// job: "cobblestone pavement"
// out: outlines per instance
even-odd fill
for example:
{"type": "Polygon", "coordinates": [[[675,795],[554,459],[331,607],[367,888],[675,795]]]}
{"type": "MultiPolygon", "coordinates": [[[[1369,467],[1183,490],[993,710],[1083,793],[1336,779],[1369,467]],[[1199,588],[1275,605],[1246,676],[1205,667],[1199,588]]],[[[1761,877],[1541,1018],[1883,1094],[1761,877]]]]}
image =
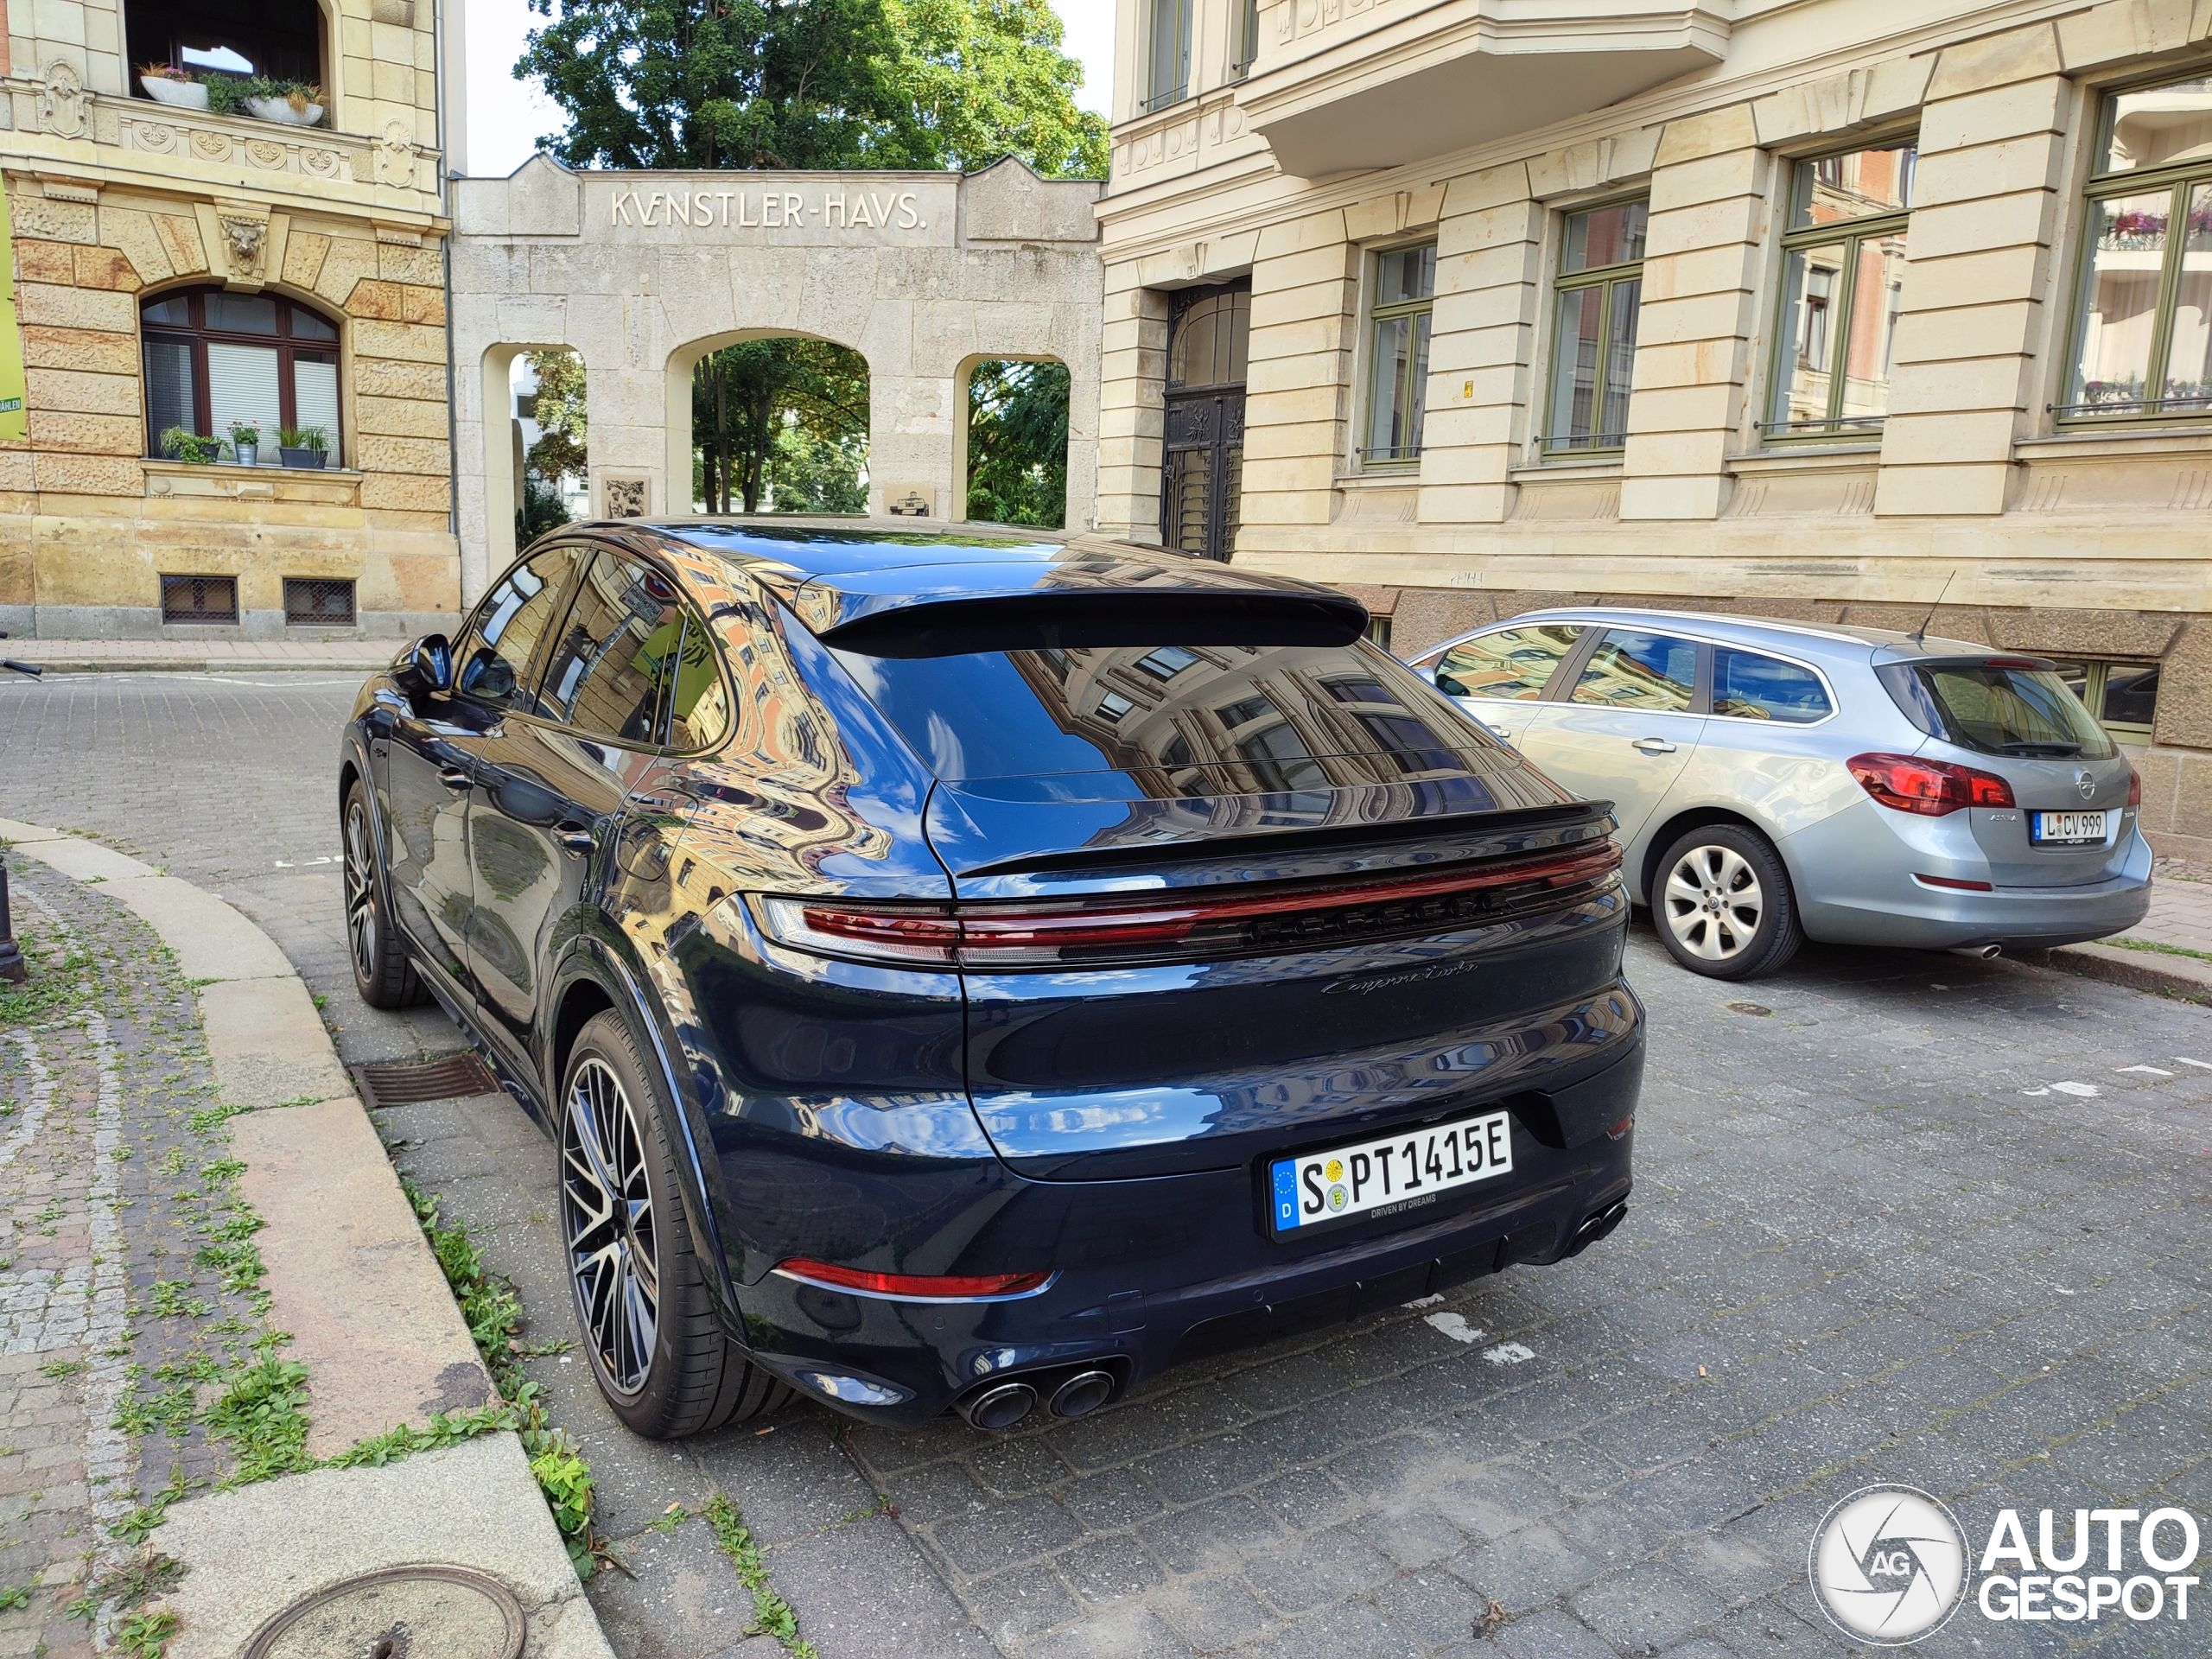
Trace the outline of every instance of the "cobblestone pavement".
{"type": "Polygon", "coordinates": [[[122,1585],[157,1583],[159,1518],[168,1501],[236,1471],[233,1447],[211,1440],[200,1407],[269,1351],[256,1286],[255,1218],[233,1197],[235,1174],[189,988],[146,925],[97,893],[37,867],[12,871],[16,924],[34,974],[29,987],[0,998],[0,1656],[87,1654],[130,1609],[122,1585]],[[71,1609],[89,1593],[88,1619],[71,1609]]]}
{"type": "MultiPolygon", "coordinates": [[[[1903,953],[1809,950],[1777,978],[1731,988],[1683,975],[1641,933],[1630,969],[1651,1010],[1653,1038],[1630,1220],[1578,1262],[1480,1281],[1440,1301],[1178,1372],[1096,1419],[990,1438],[951,1422],[912,1437],[850,1430],[811,1408],[680,1447],[634,1441],[600,1410],[581,1359],[553,1353],[530,1362],[601,1477],[602,1519],[637,1576],[602,1573],[592,1594],[618,1651],[650,1659],[710,1659],[746,1629],[746,1599],[694,1512],[721,1491],[745,1511],[775,1580],[826,1659],[883,1655],[1433,1655],[1529,1659],[1660,1654],[1697,1659],[1846,1651],[1809,1599],[1804,1563],[1815,1522],[1838,1497],[1872,1481],[1910,1482],[1947,1498],[1978,1540],[2001,1508],[2212,1505],[2212,1011],[2018,965],[1903,953]]],[[[264,867],[331,852],[327,771],[342,691],[206,687],[177,679],[157,688],[48,683],[30,694],[65,706],[26,717],[24,693],[0,696],[10,745],[0,813],[103,829],[252,909],[321,988],[342,968],[331,877],[264,867]],[[61,796],[21,776],[15,755],[60,754],[103,787],[61,796]],[[248,765],[261,781],[240,794],[222,781],[248,765]]],[[[550,1151],[512,1106],[498,1096],[384,1113],[398,1157],[481,1234],[489,1261],[518,1284],[541,1342],[569,1328],[548,1215],[550,1151]]],[[[2194,1623],[1992,1625],[1970,1610],[1916,1650],[1932,1654],[2198,1653],[2194,1623]]],[[[394,1035],[378,1027],[372,1046],[432,1041],[423,1021],[394,1035]]],[[[342,1012],[341,1045],[378,1017],[342,1012]]]]}

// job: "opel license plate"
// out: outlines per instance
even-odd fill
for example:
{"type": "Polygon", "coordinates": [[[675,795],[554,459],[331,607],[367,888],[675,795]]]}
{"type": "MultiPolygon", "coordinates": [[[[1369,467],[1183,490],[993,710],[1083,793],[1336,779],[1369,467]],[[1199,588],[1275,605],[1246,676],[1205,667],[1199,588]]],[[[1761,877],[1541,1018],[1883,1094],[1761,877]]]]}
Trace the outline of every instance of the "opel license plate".
{"type": "Polygon", "coordinates": [[[1361,1215],[1389,1212],[1426,1204],[1444,1192],[1510,1173],[1513,1166],[1510,1117],[1505,1112],[1495,1112],[1274,1161],[1269,1166],[1272,1226],[1276,1236],[1361,1215]]]}
{"type": "Polygon", "coordinates": [[[2071,844],[2100,843],[2107,839],[2108,811],[2101,810],[2086,811],[2041,811],[2034,814],[2033,839],[2037,844],[2071,844]]]}

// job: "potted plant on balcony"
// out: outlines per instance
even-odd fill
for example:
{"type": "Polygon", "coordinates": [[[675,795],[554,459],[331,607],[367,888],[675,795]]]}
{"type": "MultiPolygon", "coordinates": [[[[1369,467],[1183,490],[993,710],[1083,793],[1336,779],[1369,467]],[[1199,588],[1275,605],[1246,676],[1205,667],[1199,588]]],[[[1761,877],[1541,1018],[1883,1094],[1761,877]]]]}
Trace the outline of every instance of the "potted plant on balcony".
{"type": "Polygon", "coordinates": [[[321,121],[324,111],[321,89],[312,83],[299,80],[257,77],[247,81],[244,89],[245,109],[255,118],[265,121],[303,126],[315,126],[321,121]]]}
{"type": "Polygon", "coordinates": [[[293,428],[279,426],[278,432],[281,461],[285,467],[306,469],[322,469],[327,466],[327,435],[321,427],[293,428]]]}
{"type": "Polygon", "coordinates": [[[221,438],[212,435],[197,435],[181,426],[172,426],[160,435],[160,451],[162,455],[188,464],[197,465],[212,464],[219,459],[222,445],[221,438]]]}
{"type": "Polygon", "coordinates": [[[258,465],[258,446],[260,429],[257,423],[247,422],[233,422],[228,428],[236,462],[243,466],[258,465]]]}
{"type": "Polygon", "coordinates": [[[164,62],[150,62],[140,67],[139,84],[148,98],[168,105],[203,111],[209,106],[209,90],[187,70],[164,62]]]}

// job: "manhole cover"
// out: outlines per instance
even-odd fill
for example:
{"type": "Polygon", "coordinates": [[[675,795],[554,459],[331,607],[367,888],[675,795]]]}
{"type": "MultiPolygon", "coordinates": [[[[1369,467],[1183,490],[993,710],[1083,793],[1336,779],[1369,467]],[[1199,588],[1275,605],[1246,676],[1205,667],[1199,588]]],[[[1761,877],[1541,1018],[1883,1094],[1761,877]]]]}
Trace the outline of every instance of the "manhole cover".
{"type": "Polygon", "coordinates": [[[519,1659],[526,1635],[523,1609],[507,1588],[485,1574],[458,1567],[435,1565],[398,1567],[340,1581],[289,1608],[265,1624],[248,1645],[243,1659],[519,1659]]]}
{"type": "Polygon", "coordinates": [[[474,1052],[466,1051],[428,1062],[363,1065],[353,1069],[355,1078],[371,1109],[381,1109],[432,1101],[499,1093],[501,1086],[493,1073],[474,1052]]]}

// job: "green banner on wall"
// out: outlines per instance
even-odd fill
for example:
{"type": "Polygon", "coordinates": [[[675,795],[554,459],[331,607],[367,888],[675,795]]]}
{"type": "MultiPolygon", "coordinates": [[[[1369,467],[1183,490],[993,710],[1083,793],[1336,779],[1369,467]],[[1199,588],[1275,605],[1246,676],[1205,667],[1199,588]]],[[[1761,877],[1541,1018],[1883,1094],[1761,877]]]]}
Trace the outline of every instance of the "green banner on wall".
{"type": "Polygon", "coordinates": [[[5,249],[9,263],[9,281],[0,286],[0,440],[28,440],[26,402],[27,391],[22,340],[18,323],[13,270],[13,243],[3,180],[0,180],[0,249],[5,249]]]}

